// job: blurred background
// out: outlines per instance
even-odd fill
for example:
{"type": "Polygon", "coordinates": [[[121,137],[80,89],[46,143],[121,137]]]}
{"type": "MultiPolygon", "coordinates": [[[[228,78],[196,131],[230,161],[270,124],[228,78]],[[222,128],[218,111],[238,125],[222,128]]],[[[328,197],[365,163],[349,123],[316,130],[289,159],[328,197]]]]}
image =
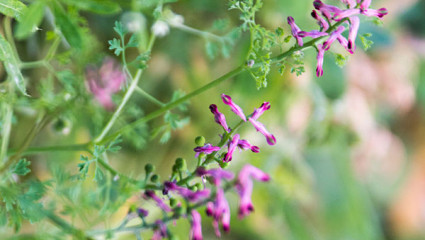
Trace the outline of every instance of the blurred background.
{"type": "MultiPolygon", "coordinates": [[[[143,177],[143,168],[146,163],[153,163],[164,180],[169,176],[172,164],[178,156],[188,160],[189,169],[197,164],[193,155],[194,137],[204,135],[208,142],[218,143],[220,130],[208,108],[213,102],[225,114],[231,126],[237,123],[237,119],[221,101],[220,93],[228,94],[248,113],[265,101],[271,102],[271,109],[261,117],[261,121],[276,136],[277,144],[269,147],[261,134],[249,125],[243,125],[240,135],[261,148],[261,153],[255,154],[244,152],[235,154],[230,169],[239,169],[246,163],[253,164],[271,175],[271,183],[255,183],[253,199],[255,212],[243,220],[237,219],[237,193],[227,193],[232,212],[231,231],[222,239],[321,239],[325,240],[392,239],[408,240],[425,239],[425,0],[386,1],[373,1],[372,8],[386,7],[389,13],[378,27],[371,19],[362,18],[359,34],[371,33],[372,47],[365,51],[359,37],[355,54],[348,57],[344,67],[336,65],[336,54],[326,52],[323,78],[315,77],[316,53],[312,48],[304,52],[305,72],[300,76],[290,73],[291,62],[287,61],[287,69],[282,75],[274,67],[269,76],[267,88],[257,90],[255,80],[248,74],[242,74],[192,99],[185,108],[173,112],[179,117],[180,128],[173,130],[164,118],[158,118],[125,134],[122,151],[110,155],[109,161],[117,170],[134,177],[143,177]]],[[[112,182],[100,184],[87,179],[83,182],[68,181],[67,177],[76,173],[80,154],[86,153],[56,152],[30,155],[32,173],[24,178],[52,181],[48,196],[56,202],[55,206],[62,215],[83,229],[99,229],[117,226],[127,213],[131,205],[153,208],[153,204],[145,201],[128,186],[115,186],[116,191],[106,199],[102,194],[103,186],[114,187],[112,182]],[[119,211],[111,211],[119,206],[119,211]]],[[[213,59],[205,39],[172,27],[169,34],[156,41],[147,71],[143,75],[139,86],[163,102],[169,102],[177,89],[187,93],[222,75],[242,63],[248,47],[248,34],[242,33],[227,58],[219,53],[213,59]]],[[[84,82],[84,70],[88,63],[98,65],[105,56],[115,57],[108,49],[107,41],[117,36],[111,31],[115,21],[120,20],[125,24],[136,21],[150,29],[153,9],[144,9],[142,14],[135,13],[123,3],[123,11],[114,15],[100,15],[83,12],[90,50],[72,62],[72,72],[62,71],[65,89],[68,83],[86,94],[78,104],[61,115],[33,142],[33,146],[43,146],[86,142],[98,134],[111,114],[90,97],[84,82]]],[[[183,16],[185,25],[198,29],[210,30],[219,36],[225,34],[240,24],[237,11],[227,11],[227,1],[203,0],[186,0],[166,5],[175,13],[183,16]],[[215,27],[219,19],[228,23],[226,27],[215,27]]],[[[287,36],[290,32],[285,19],[292,15],[301,29],[308,31],[317,28],[309,13],[313,9],[311,0],[286,1],[266,0],[257,17],[258,22],[270,30],[282,26],[287,36]]],[[[44,19],[41,31],[17,45],[23,60],[35,60],[44,55],[49,43],[45,39],[49,23],[44,19]]],[[[45,77],[45,69],[34,69],[24,73],[34,79],[28,89],[42,106],[55,100],[47,93],[57,86],[45,77]]],[[[116,129],[158,108],[140,95],[135,94],[129,107],[117,125],[116,129]]],[[[22,103],[16,114],[20,120],[12,130],[12,148],[18,146],[35,117],[34,109],[29,109],[27,103],[22,103]]],[[[25,223],[20,233],[51,237],[52,225],[43,221],[36,224],[25,223]]],[[[189,225],[186,220],[180,220],[169,228],[182,239],[188,239],[189,225]]],[[[203,214],[204,239],[215,239],[210,219],[203,214]]],[[[15,233],[1,227],[0,236],[12,237],[15,233]]],[[[332,52],[348,56],[341,47],[333,46],[332,52]]],[[[120,234],[116,239],[136,239],[132,234],[120,234]]],[[[117,103],[122,96],[121,92],[113,97],[117,103]]],[[[66,49],[61,49],[63,57],[66,62],[66,49]]],[[[128,59],[136,56],[130,49],[128,59]]],[[[291,44],[282,45],[283,50],[288,49],[291,44]]],[[[149,240],[151,231],[143,234],[149,240]]],[[[47,198],[45,204],[54,204],[47,198]]],[[[340,1],[327,1],[334,4],[340,1]]]]}

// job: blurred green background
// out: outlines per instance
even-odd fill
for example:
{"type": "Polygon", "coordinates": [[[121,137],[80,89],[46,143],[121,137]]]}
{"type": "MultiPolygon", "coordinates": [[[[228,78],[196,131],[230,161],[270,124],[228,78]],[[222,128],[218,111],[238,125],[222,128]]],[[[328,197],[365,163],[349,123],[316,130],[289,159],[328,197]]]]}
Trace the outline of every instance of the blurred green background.
{"type": "MultiPolygon", "coordinates": [[[[230,169],[239,169],[246,163],[250,163],[271,174],[271,183],[255,183],[253,199],[255,212],[243,220],[237,219],[237,193],[227,193],[232,213],[231,232],[223,235],[222,239],[321,239],[326,240],[425,239],[425,129],[424,120],[425,114],[425,1],[419,0],[397,1],[373,1],[373,8],[387,7],[389,13],[380,27],[367,18],[362,22],[359,34],[372,33],[373,46],[365,52],[359,38],[356,53],[348,58],[346,65],[341,68],[335,62],[336,54],[326,53],[323,78],[315,78],[315,51],[309,48],[304,55],[306,72],[298,77],[286,70],[281,76],[275,67],[269,76],[268,87],[258,90],[250,74],[242,74],[191,100],[186,111],[176,111],[183,117],[190,116],[190,123],[175,131],[166,143],[161,143],[160,137],[149,138],[150,133],[165,123],[160,117],[124,135],[123,150],[110,156],[109,162],[120,171],[133,177],[142,176],[145,163],[155,164],[164,181],[169,175],[176,156],[187,158],[189,166],[194,167],[197,161],[193,158],[194,138],[199,135],[205,136],[208,142],[218,142],[220,129],[207,107],[214,102],[226,116],[230,125],[237,124],[237,120],[221,101],[220,93],[229,94],[247,113],[265,101],[270,101],[272,108],[261,117],[261,121],[277,138],[276,146],[268,146],[261,135],[250,126],[244,125],[240,131],[241,136],[260,146],[261,152],[257,154],[245,152],[235,154],[230,169]]],[[[219,55],[213,60],[206,55],[204,39],[171,27],[170,33],[155,43],[147,71],[142,77],[140,86],[163,102],[169,102],[174,91],[179,89],[187,93],[218,77],[242,63],[248,47],[248,35],[244,32],[227,59],[219,55]]],[[[60,203],[57,207],[82,229],[116,227],[133,204],[153,207],[138,196],[130,197],[119,191],[115,194],[129,197],[116,202],[123,205],[118,212],[101,211],[105,206],[99,196],[103,188],[96,188],[97,184],[89,180],[78,184],[79,190],[71,183],[59,189],[53,186],[50,190],[58,195],[50,195],[60,203]],[[94,221],[93,213],[100,213],[102,217],[94,221]]],[[[85,142],[99,132],[111,113],[103,110],[89,98],[57,119],[67,122],[71,129],[70,134],[56,131],[53,125],[33,142],[33,146],[42,146],[85,142]]],[[[220,36],[239,24],[237,11],[227,11],[227,2],[212,0],[186,0],[168,5],[174,13],[182,15],[186,25],[199,29],[210,30],[215,20],[226,19],[230,27],[215,32],[220,36]]],[[[312,0],[285,1],[267,0],[256,18],[264,27],[274,29],[280,26],[289,34],[286,17],[293,16],[301,29],[310,30],[316,28],[314,20],[310,16],[312,0]]],[[[113,23],[132,10],[124,5],[123,12],[115,15],[98,15],[83,11],[92,41],[92,51],[71,65],[82,76],[85,64],[96,63],[106,55],[113,56],[106,42],[116,36],[112,30],[113,23]]],[[[28,155],[32,162],[32,174],[26,177],[58,181],[59,176],[76,173],[80,153],[55,153],[28,155]]],[[[42,30],[25,41],[17,42],[22,59],[33,60],[41,57],[46,46],[44,24],[42,30]]],[[[141,96],[135,95],[119,126],[157,108],[141,96]]],[[[13,127],[12,148],[19,144],[34,118],[23,106],[16,114],[20,117],[19,128],[13,127]]],[[[50,236],[52,225],[42,222],[35,225],[26,222],[22,232],[50,236]]],[[[30,84],[30,92],[48,86],[48,82],[43,80],[43,70],[30,70],[26,74],[40,80],[30,84]]],[[[169,228],[182,239],[188,239],[189,225],[186,220],[180,220],[169,228]]],[[[210,219],[203,214],[204,239],[215,239],[210,219]]],[[[144,9],[147,27],[151,25],[152,9],[144,9]]],[[[84,77],[70,76],[84,89],[84,77]]],[[[335,46],[331,51],[348,56],[341,47],[335,46]]],[[[2,227],[0,233],[10,237],[15,234],[2,227]]],[[[135,239],[133,235],[121,234],[117,239],[135,239]]],[[[153,233],[147,231],[144,235],[148,239],[153,233]]]]}

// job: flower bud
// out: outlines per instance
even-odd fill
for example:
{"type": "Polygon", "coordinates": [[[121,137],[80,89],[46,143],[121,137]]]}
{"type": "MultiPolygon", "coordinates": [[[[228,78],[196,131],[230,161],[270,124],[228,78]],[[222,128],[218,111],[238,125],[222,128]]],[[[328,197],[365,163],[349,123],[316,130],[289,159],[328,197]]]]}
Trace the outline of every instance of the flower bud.
{"type": "Polygon", "coordinates": [[[177,204],[177,200],[173,198],[170,198],[169,203],[171,207],[175,207],[177,204]]]}
{"type": "Polygon", "coordinates": [[[205,142],[205,138],[203,136],[199,136],[195,138],[195,144],[198,146],[204,146],[205,142]]]}
{"type": "Polygon", "coordinates": [[[230,162],[226,162],[222,161],[219,163],[220,167],[224,169],[228,167],[229,163],[230,162]]]}
{"type": "Polygon", "coordinates": [[[198,190],[202,190],[203,189],[203,185],[200,183],[196,183],[195,185],[197,189],[198,190]]]}
{"type": "Polygon", "coordinates": [[[180,171],[186,170],[187,166],[186,164],[186,160],[182,158],[177,158],[175,162],[175,164],[176,168],[180,171]]]}
{"type": "Polygon", "coordinates": [[[155,183],[159,181],[159,175],[157,174],[155,174],[150,178],[151,182],[154,182],[155,183]]]}
{"type": "Polygon", "coordinates": [[[145,168],[146,175],[148,175],[154,171],[155,169],[155,167],[151,164],[147,164],[146,163],[145,168]]]}

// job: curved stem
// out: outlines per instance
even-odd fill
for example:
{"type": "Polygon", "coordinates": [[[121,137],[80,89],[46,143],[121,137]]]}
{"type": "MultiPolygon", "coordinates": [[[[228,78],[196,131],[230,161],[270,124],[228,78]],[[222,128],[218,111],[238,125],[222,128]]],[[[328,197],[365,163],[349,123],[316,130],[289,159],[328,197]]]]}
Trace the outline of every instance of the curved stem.
{"type": "MultiPolygon", "coordinates": [[[[94,142],[97,143],[101,142],[112,127],[120,115],[125,106],[135,90],[136,90],[139,81],[142,73],[143,73],[143,69],[139,69],[136,74],[130,86],[127,90],[120,104],[107,124],[97,138],[95,138],[94,142]]],[[[149,52],[152,48],[155,37],[152,33],[148,48],[149,52]]]]}
{"type": "MultiPolygon", "coordinates": [[[[3,117],[3,122],[2,131],[1,135],[2,135],[1,141],[0,158],[0,165],[3,165],[4,162],[5,164],[7,152],[9,144],[11,129],[13,113],[13,107],[11,102],[4,102],[4,111],[5,113],[3,117]]],[[[14,84],[9,84],[9,91],[13,99],[14,88],[14,84]]]]}
{"type": "Polygon", "coordinates": [[[165,105],[165,104],[154,97],[145,91],[141,88],[137,86],[136,89],[137,92],[153,103],[159,106],[160,107],[164,107],[165,105]]]}
{"type": "Polygon", "coordinates": [[[179,29],[186,32],[202,37],[214,40],[219,42],[223,40],[223,38],[214,34],[196,29],[183,24],[175,24],[168,22],[170,25],[171,26],[177,29],[179,29]]]}
{"type": "MultiPolygon", "coordinates": [[[[89,144],[84,144],[64,145],[51,146],[37,147],[31,147],[22,152],[21,156],[29,155],[30,154],[46,152],[61,151],[88,151],[89,144]]],[[[8,151],[8,155],[12,155],[16,153],[18,151],[14,150],[8,151]]]]}

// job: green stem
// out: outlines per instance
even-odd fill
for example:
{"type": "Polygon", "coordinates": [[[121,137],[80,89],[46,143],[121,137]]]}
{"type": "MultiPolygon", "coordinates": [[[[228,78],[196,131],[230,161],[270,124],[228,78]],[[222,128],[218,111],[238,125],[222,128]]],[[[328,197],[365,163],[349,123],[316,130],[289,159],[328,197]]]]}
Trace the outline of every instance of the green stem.
{"type": "Polygon", "coordinates": [[[140,181],[129,177],[125,175],[120,173],[117,171],[111,166],[106,162],[103,160],[99,158],[98,157],[97,162],[102,165],[102,167],[108,171],[114,176],[119,176],[119,177],[127,180],[131,183],[142,187],[143,186],[144,186],[145,181],[140,181]]]}
{"type": "Polygon", "coordinates": [[[141,88],[137,86],[136,88],[136,92],[140,93],[140,94],[153,103],[159,106],[159,107],[163,107],[166,105],[160,101],[145,91],[141,88]]]}
{"type": "Polygon", "coordinates": [[[74,227],[58,216],[56,215],[52,212],[46,212],[46,217],[53,223],[69,234],[74,236],[77,239],[82,239],[87,240],[92,239],[92,238],[85,236],[84,232],[74,227]]]}
{"type": "MultiPolygon", "coordinates": [[[[136,88],[143,72],[143,70],[139,69],[136,74],[130,86],[127,90],[120,104],[107,124],[97,138],[96,137],[94,143],[98,143],[102,141],[106,135],[110,130],[120,115],[122,111],[132,95],[136,88]]],[[[149,52],[152,48],[155,37],[152,33],[150,40],[148,48],[149,52]]]]}
{"type": "Polygon", "coordinates": [[[166,104],[166,105],[159,109],[132,123],[128,124],[109,136],[105,137],[104,142],[108,141],[115,138],[122,133],[130,129],[139,124],[143,123],[160,116],[167,111],[176,107],[182,103],[216,86],[222,82],[241,73],[241,72],[245,71],[245,66],[241,66],[229,72],[213,81],[194,91],[172,102],[166,104]]]}
{"type": "MultiPolygon", "coordinates": [[[[88,151],[89,144],[84,144],[64,145],[51,146],[39,147],[34,147],[28,148],[23,152],[22,152],[21,156],[29,155],[30,154],[46,152],[61,151],[88,151]]],[[[12,155],[16,153],[18,151],[14,150],[8,151],[8,155],[12,155]]]]}
{"type": "MultiPolygon", "coordinates": [[[[12,102],[10,98],[8,102],[3,102],[4,110],[5,113],[3,117],[2,137],[1,140],[2,142],[0,152],[0,165],[3,165],[4,162],[5,164],[7,152],[9,144],[11,129],[13,113],[13,111],[12,102]]],[[[13,99],[14,87],[14,84],[9,83],[9,92],[13,99]]]]}
{"type": "Polygon", "coordinates": [[[214,34],[196,29],[183,24],[173,24],[169,22],[167,23],[171,24],[169,25],[175,28],[192,34],[202,37],[214,40],[220,42],[224,39],[223,38],[214,34]]]}

